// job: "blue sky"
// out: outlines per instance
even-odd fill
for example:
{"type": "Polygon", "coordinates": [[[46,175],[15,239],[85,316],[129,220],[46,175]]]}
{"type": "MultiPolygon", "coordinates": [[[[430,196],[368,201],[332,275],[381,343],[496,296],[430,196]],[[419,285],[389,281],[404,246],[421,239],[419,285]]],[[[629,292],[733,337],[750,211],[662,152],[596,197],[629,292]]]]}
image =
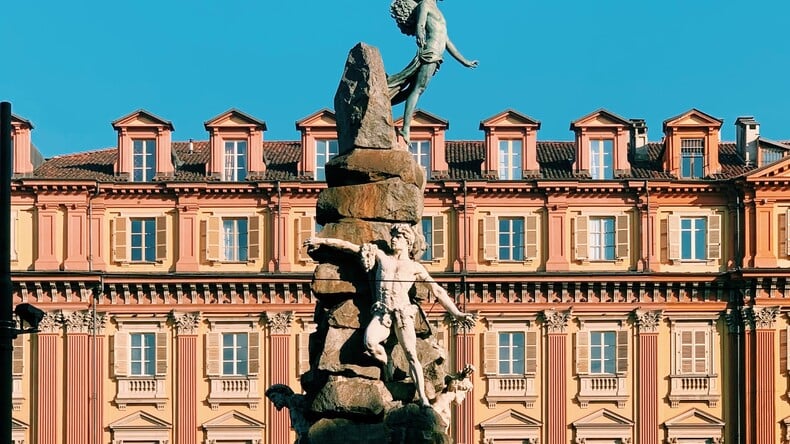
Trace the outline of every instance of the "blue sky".
{"type": "MultiPolygon", "coordinates": [[[[360,40],[380,48],[388,73],[401,69],[415,53],[414,39],[401,34],[389,14],[389,0],[279,1],[140,0],[136,2],[39,0],[6,2],[0,20],[0,40],[5,46],[0,78],[0,100],[12,101],[14,113],[34,122],[33,141],[46,157],[115,145],[115,135],[109,122],[141,107],[174,123],[174,140],[207,139],[203,122],[233,106],[267,122],[266,140],[298,140],[293,122],[331,104],[348,50],[360,40]]],[[[647,119],[650,140],[660,140],[662,120],[694,107],[725,120],[722,138],[732,141],[734,118],[751,114],[760,122],[763,137],[790,140],[790,83],[787,72],[790,61],[790,46],[786,31],[790,3],[783,1],[643,0],[567,1],[504,0],[494,1],[447,0],[439,3],[447,19],[451,38],[467,58],[480,60],[477,70],[465,69],[448,56],[418,106],[450,121],[449,139],[482,139],[478,122],[509,107],[542,121],[540,140],[572,140],[568,123],[600,107],[625,117],[647,119]]]]}

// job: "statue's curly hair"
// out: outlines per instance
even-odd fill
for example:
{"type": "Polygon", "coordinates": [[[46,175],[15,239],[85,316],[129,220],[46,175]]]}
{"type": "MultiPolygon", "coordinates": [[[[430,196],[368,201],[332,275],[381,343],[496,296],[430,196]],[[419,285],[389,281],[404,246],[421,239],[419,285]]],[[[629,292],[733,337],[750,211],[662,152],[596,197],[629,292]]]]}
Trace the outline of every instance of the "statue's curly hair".
{"type": "Polygon", "coordinates": [[[393,0],[390,7],[390,14],[395,20],[401,32],[407,35],[412,36],[416,34],[416,24],[417,18],[415,12],[417,4],[416,0],[393,0]]]}

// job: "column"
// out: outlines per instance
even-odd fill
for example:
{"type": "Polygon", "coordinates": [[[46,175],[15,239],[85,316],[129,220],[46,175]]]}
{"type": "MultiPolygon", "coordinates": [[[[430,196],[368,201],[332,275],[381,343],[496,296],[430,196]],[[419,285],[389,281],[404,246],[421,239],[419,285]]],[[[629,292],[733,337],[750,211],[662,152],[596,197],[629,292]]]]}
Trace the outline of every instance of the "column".
{"type": "Polygon", "coordinates": [[[71,270],[88,271],[88,262],[87,239],[89,235],[87,225],[87,204],[83,202],[66,205],[65,224],[64,230],[66,234],[66,256],[63,265],[63,270],[71,270]]]}
{"type": "Polygon", "coordinates": [[[638,420],[637,425],[638,443],[643,444],[659,444],[658,399],[658,378],[657,371],[658,351],[657,347],[658,329],[662,316],[662,311],[651,311],[637,310],[635,314],[638,327],[638,375],[638,420]]]}
{"type": "MultiPolygon", "coordinates": [[[[454,203],[454,208],[456,216],[456,231],[457,247],[455,251],[455,257],[453,261],[453,272],[472,271],[477,271],[477,262],[478,252],[474,247],[473,237],[476,205],[470,202],[467,196],[466,206],[463,201],[454,203]]],[[[459,199],[463,199],[463,196],[455,196],[459,199]]]]}
{"type": "Polygon", "coordinates": [[[567,271],[570,267],[568,255],[569,249],[567,231],[567,204],[564,202],[549,202],[548,207],[548,258],[546,264],[546,271],[567,271]]]}
{"type": "Polygon", "coordinates": [[[53,203],[38,203],[36,207],[38,229],[37,234],[37,252],[34,267],[36,271],[47,270],[58,270],[60,265],[56,257],[56,237],[58,205],[53,203]]]}
{"type": "Polygon", "coordinates": [[[567,391],[567,360],[566,356],[567,326],[570,316],[570,310],[564,311],[546,310],[543,312],[548,336],[547,367],[546,366],[547,379],[546,395],[547,413],[545,423],[548,437],[547,444],[567,444],[567,403],[569,399],[567,391]]]}
{"type": "Polygon", "coordinates": [[[89,442],[88,412],[89,384],[89,373],[85,368],[90,359],[88,334],[89,320],[89,311],[76,311],[69,313],[64,313],[64,318],[66,329],[66,341],[65,345],[66,359],[66,396],[64,410],[67,414],[65,444],[84,444],[89,442]]]}
{"type": "Polygon", "coordinates": [[[179,198],[178,209],[178,240],[176,238],[178,254],[175,265],[176,272],[195,272],[199,270],[199,264],[198,239],[200,239],[200,228],[198,218],[198,203],[196,198],[179,198]]]}
{"type": "Polygon", "coordinates": [[[89,340],[91,363],[89,371],[89,379],[90,383],[89,392],[88,418],[90,427],[89,436],[90,437],[89,444],[101,444],[107,441],[103,439],[104,425],[103,411],[104,403],[104,384],[105,378],[104,371],[106,364],[104,352],[105,337],[104,332],[107,317],[105,313],[98,313],[88,312],[87,320],[88,324],[88,328],[91,333],[89,340]]]}
{"type": "Polygon", "coordinates": [[[197,403],[196,394],[198,377],[197,369],[203,367],[196,365],[198,361],[197,350],[197,333],[201,317],[199,312],[187,313],[172,312],[171,317],[175,326],[177,337],[175,371],[174,380],[176,409],[177,413],[174,426],[176,444],[197,444],[198,429],[197,424],[197,403]]]}
{"type": "MultiPolygon", "coordinates": [[[[467,393],[465,401],[459,404],[455,404],[454,411],[456,420],[453,426],[453,430],[455,439],[453,442],[460,444],[474,444],[474,430],[476,424],[474,414],[475,399],[474,388],[467,393]]],[[[449,318],[455,330],[455,372],[458,373],[468,364],[473,364],[478,361],[475,355],[473,327],[457,322],[456,318],[450,316],[449,318]]]]}
{"type": "MultiPolygon", "coordinates": [[[[268,367],[270,372],[269,379],[271,384],[282,384],[289,385],[290,379],[289,369],[291,368],[290,349],[290,334],[294,316],[292,311],[286,312],[267,312],[262,314],[262,321],[269,329],[269,363],[268,367]],[[285,365],[275,365],[275,361],[279,363],[288,363],[285,365]]],[[[269,403],[269,423],[267,427],[269,435],[269,444],[291,444],[290,433],[291,426],[289,414],[286,409],[277,410],[269,403]]]]}
{"type": "Polygon", "coordinates": [[[779,311],[779,307],[752,307],[751,311],[755,337],[754,371],[755,383],[754,409],[757,414],[755,420],[755,431],[756,443],[767,443],[774,442],[777,435],[777,423],[775,411],[775,374],[774,370],[776,357],[774,324],[779,311]]]}
{"type": "Polygon", "coordinates": [[[40,333],[34,335],[37,345],[37,363],[38,369],[36,383],[37,391],[36,414],[36,440],[37,444],[58,444],[58,430],[59,423],[57,415],[58,399],[59,390],[57,384],[58,369],[62,367],[58,361],[58,349],[57,345],[62,328],[62,314],[58,312],[47,312],[39,325],[40,333]]]}

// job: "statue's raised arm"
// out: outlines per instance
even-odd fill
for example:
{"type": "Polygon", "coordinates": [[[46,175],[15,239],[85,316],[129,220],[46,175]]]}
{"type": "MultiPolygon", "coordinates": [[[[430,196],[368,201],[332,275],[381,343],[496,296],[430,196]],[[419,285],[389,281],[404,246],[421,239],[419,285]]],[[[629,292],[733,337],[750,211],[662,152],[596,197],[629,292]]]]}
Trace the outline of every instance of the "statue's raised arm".
{"type": "Polygon", "coordinates": [[[439,9],[435,0],[393,0],[389,11],[404,34],[415,36],[418,49],[415,58],[401,72],[387,77],[392,105],[405,102],[401,134],[406,142],[410,142],[410,129],[412,118],[418,100],[442,62],[445,49],[464,66],[474,68],[478,66],[478,60],[467,60],[449,39],[445,18],[439,9]]]}

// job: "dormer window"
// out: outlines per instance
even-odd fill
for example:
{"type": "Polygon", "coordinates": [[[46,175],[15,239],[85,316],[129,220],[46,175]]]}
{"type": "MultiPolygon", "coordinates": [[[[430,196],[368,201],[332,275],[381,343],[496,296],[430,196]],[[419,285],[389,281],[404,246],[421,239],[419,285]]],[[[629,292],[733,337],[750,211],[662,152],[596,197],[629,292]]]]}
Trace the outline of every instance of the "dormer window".
{"type": "Polygon", "coordinates": [[[133,139],[133,169],[132,180],[135,182],[148,182],[153,180],[156,172],[156,139],[133,139]]]}
{"type": "Polygon", "coordinates": [[[422,168],[427,178],[429,178],[431,169],[430,163],[431,153],[431,142],[428,140],[420,140],[416,141],[411,141],[409,145],[409,151],[412,155],[414,159],[422,168]]]}
{"type": "MultiPolygon", "coordinates": [[[[446,177],[449,169],[446,159],[445,138],[445,132],[449,126],[446,120],[422,110],[418,110],[414,113],[410,133],[410,141],[408,148],[414,159],[423,169],[426,179],[446,177]]],[[[400,119],[394,122],[395,128],[401,128],[404,120],[400,119]]],[[[399,143],[404,143],[403,139],[399,137],[399,143]]]]}
{"type": "Polygon", "coordinates": [[[296,122],[296,129],[301,132],[301,145],[302,149],[301,158],[297,166],[297,170],[300,177],[306,180],[326,181],[325,165],[331,158],[339,154],[339,148],[335,116],[333,112],[327,109],[322,109],[296,122]]]}
{"type": "Polygon", "coordinates": [[[721,172],[721,167],[719,161],[719,136],[721,125],[723,121],[695,109],[692,109],[684,113],[666,120],[663,125],[665,136],[665,144],[663,164],[665,171],[672,173],[680,179],[700,179],[712,176],[721,172]]]}
{"type": "Polygon", "coordinates": [[[224,142],[224,158],[223,181],[242,181],[246,179],[247,175],[247,140],[232,140],[224,142]]]}
{"type": "Polygon", "coordinates": [[[614,176],[613,139],[590,139],[590,172],[592,179],[597,180],[613,179],[614,176]]]}
{"type": "Polygon", "coordinates": [[[337,156],[339,152],[338,143],[336,139],[320,139],[315,141],[315,166],[314,179],[317,181],[326,181],[325,169],[325,165],[332,157],[337,156]]]}
{"type": "Polygon", "coordinates": [[[704,177],[704,139],[700,138],[683,138],[681,141],[681,160],[680,177],[696,179],[704,177]]]}
{"type": "Polygon", "coordinates": [[[499,140],[499,163],[498,176],[499,180],[520,180],[522,177],[522,171],[523,145],[521,139],[499,140]]]}

